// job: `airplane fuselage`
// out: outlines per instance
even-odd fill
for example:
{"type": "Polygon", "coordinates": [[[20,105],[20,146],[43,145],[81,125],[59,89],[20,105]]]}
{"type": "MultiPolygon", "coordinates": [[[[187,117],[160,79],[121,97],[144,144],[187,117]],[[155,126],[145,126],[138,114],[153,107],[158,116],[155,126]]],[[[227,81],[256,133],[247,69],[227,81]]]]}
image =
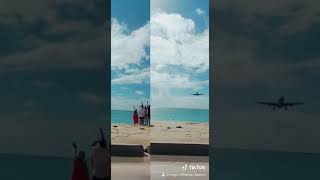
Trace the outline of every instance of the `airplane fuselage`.
{"type": "Polygon", "coordinates": [[[197,96],[204,95],[202,94],[201,94],[197,92],[194,94],[191,95],[197,96]]]}
{"type": "MultiPolygon", "coordinates": [[[[287,109],[287,105],[285,103],[285,98],[284,97],[280,97],[278,100],[278,104],[275,106],[273,106],[279,109],[285,108],[286,111],[287,109]]],[[[274,107],[273,109],[275,109],[274,107]]]]}
{"type": "Polygon", "coordinates": [[[272,106],[272,110],[273,109],[275,110],[276,108],[280,109],[285,108],[283,109],[287,110],[289,106],[293,106],[305,104],[301,102],[286,102],[284,97],[283,96],[279,98],[278,101],[274,102],[257,102],[260,104],[272,106]]]}

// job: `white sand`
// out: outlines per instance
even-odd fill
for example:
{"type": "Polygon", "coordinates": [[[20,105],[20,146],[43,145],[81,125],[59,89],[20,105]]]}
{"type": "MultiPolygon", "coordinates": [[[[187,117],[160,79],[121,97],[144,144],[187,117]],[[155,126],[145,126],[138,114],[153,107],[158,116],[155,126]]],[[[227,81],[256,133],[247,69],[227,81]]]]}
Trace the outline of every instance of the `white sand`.
{"type": "Polygon", "coordinates": [[[208,180],[209,176],[208,157],[186,156],[152,156],[150,161],[149,157],[141,158],[132,158],[116,157],[112,157],[112,180],[150,180],[166,180],[170,179],[181,180],[195,179],[200,180],[208,180]],[[206,167],[204,169],[190,169],[189,167],[198,165],[206,167]],[[186,164],[189,166],[184,170],[183,168],[186,164]],[[172,176],[177,175],[177,178],[172,176]]]}
{"type": "Polygon", "coordinates": [[[209,169],[208,162],[189,163],[183,162],[173,162],[170,161],[166,162],[151,162],[150,165],[150,179],[155,180],[167,180],[171,179],[178,180],[209,180],[209,169]],[[205,169],[199,169],[201,168],[199,167],[203,168],[205,169]]]}
{"type": "Polygon", "coordinates": [[[150,123],[154,126],[152,127],[137,126],[122,124],[112,124],[112,144],[140,144],[146,147],[152,142],[156,142],[157,143],[161,142],[170,143],[179,143],[202,144],[209,144],[209,127],[208,123],[192,123],[180,122],[158,121],[153,121],[150,123]],[[177,126],[181,126],[183,128],[177,128],[177,126]]]}
{"type": "Polygon", "coordinates": [[[111,136],[112,140],[112,144],[135,144],[142,145],[145,147],[147,147],[150,143],[150,127],[135,126],[131,125],[121,124],[112,124],[112,132],[111,136]],[[119,127],[114,127],[115,125],[119,127]]]}
{"type": "Polygon", "coordinates": [[[128,157],[122,158],[124,157],[112,157],[111,174],[112,180],[150,180],[150,169],[149,158],[144,158],[128,157]]]}
{"type": "Polygon", "coordinates": [[[156,142],[156,143],[160,142],[167,143],[180,143],[201,144],[208,144],[209,142],[209,127],[208,123],[197,123],[175,122],[170,122],[154,121],[153,126],[151,132],[151,142],[156,142]],[[177,126],[181,126],[183,128],[177,128],[177,126]]]}

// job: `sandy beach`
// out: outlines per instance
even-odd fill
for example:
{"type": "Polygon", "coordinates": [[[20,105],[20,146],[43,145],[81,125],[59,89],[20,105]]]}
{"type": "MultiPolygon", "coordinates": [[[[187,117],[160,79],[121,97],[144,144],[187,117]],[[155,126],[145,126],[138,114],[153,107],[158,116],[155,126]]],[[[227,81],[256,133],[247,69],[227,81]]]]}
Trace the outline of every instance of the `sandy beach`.
{"type": "Polygon", "coordinates": [[[112,157],[111,173],[112,177],[113,180],[129,180],[127,179],[134,180],[149,180],[150,178],[150,161],[149,157],[142,158],[128,157],[112,157]]]}
{"type": "Polygon", "coordinates": [[[125,180],[129,179],[134,180],[144,180],[151,179],[156,180],[175,179],[179,179],[183,180],[187,179],[208,180],[209,170],[208,157],[180,156],[152,156],[151,159],[147,157],[143,158],[125,157],[112,157],[112,179],[117,180],[125,180]],[[192,169],[188,168],[194,166],[200,166],[205,168],[203,169],[192,169]],[[188,167],[184,170],[183,167],[188,167]],[[123,173],[125,169],[125,173],[123,173]]]}
{"type": "MultiPolygon", "coordinates": [[[[208,157],[194,156],[166,156],[152,155],[150,160],[150,157],[112,157],[112,178],[118,180],[124,180],[129,178],[133,180],[137,180],[152,179],[156,180],[169,179],[192,179],[196,178],[200,180],[208,180],[208,157]],[[185,171],[180,169],[187,164],[194,165],[204,165],[207,169],[198,171],[190,170],[185,171]],[[204,175],[200,177],[195,177],[196,175],[200,175],[204,175]],[[123,173],[124,168],[127,173],[123,173]]],[[[151,121],[152,126],[150,127],[127,125],[129,124],[112,124],[112,144],[120,144],[143,145],[145,149],[151,143],[172,143],[195,144],[208,144],[209,140],[209,128],[208,123],[195,123],[179,122],[157,121],[151,121]]]]}
{"type": "Polygon", "coordinates": [[[136,126],[124,124],[112,124],[112,131],[111,136],[112,140],[112,144],[128,144],[143,145],[145,149],[150,143],[150,131],[151,127],[140,126],[136,126]]]}
{"type": "Polygon", "coordinates": [[[112,144],[141,144],[146,148],[151,142],[160,143],[174,143],[197,144],[209,144],[209,128],[208,123],[197,123],[177,122],[161,121],[157,121],[153,120],[151,123],[151,127],[140,126],[136,126],[124,124],[112,124],[112,144]]]}
{"type": "Polygon", "coordinates": [[[209,180],[209,157],[189,156],[161,156],[153,155],[150,160],[150,179],[155,180],[165,180],[169,179],[180,180],[209,180]]]}

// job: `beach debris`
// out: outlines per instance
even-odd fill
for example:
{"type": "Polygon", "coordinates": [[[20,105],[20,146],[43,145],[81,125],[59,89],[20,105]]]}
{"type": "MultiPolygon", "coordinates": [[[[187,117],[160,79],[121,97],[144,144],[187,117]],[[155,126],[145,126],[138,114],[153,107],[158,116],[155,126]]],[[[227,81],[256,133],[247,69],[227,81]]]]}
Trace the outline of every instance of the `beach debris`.
{"type": "Polygon", "coordinates": [[[193,122],[189,122],[191,123],[187,123],[185,124],[194,125],[199,124],[201,123],[193,122]]]}
{"type": "Polygon", "coordinates": [[[167,127],[167,129],[171,129],[171,127],[167,127]]]}
{"type": "Polygon", "coordinates": [[[115,127],[115,128],[119,126],[114,125],[113,127],[115,127]]]}
{"type": "Polygon", "coordinates": [[[181,126],[177,126],[176,128],[183,128],[181,126]]]}
{"type": "Polygon", "coordinates": [[[154,125],[149,125],[149,127],[154,127],[154,125]]]}
{"type": "Polygon", "coordinates": [[[145,130],[142,126],[140,129],[141,130],[145,130]]]}

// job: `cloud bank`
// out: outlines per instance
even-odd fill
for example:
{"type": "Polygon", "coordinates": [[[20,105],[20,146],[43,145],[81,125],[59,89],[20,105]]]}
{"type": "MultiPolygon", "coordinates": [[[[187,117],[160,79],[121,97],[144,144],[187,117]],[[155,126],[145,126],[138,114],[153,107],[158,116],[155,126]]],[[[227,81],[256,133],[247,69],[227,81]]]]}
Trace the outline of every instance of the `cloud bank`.
{"type": "Polygon", "coordinates": [[[196,32],[196,23],[191,19],[186,18],[177,13],[155,12],[151,18],[151,71],[151,101],[153,106],[160,107],[200,108],[208,108],[208,97],[206,96],[199,98],[190,97],[190,93],[197,91],[206,90],[208,85],[209,52],[209,32],[207,28],[201,32],[196,32]],[[202,78],[194,78],[198,76],[202,78]]]}

